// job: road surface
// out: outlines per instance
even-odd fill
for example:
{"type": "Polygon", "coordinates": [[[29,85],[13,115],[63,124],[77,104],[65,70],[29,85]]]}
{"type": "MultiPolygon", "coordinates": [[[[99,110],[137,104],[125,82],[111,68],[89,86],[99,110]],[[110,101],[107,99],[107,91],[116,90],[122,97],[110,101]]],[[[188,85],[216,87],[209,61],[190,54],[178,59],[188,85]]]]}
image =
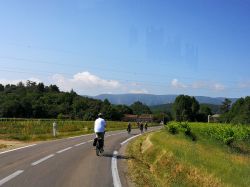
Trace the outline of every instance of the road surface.
{"type": "MultiPolygon", "coordinates": [[[[16,150],[10,152],[0,153],[0,186],[11,187],[9,186],[18,187],[75,187],[96,187],[105,186],[109,187],[114,186],[127,186],[124,176],[119,176],[119,172],[117,172],[116,162],[119,166],[120,159],[128,159],[119,154],[119,150],[121,146],[121,143],[134,136],[140,133],[138,130],[132,130],[132,134],[128,135],[126,131],[115,131],[106,133],[105,138],[105,145],[103,157],[98,157],[95,155],[95,151],[92,145],[94,135],[88,135],[40,143],[24,148],[16,150]],[[116,152],[119,156],[116,157],[116,152]]],[[[159,129],[157,126],[154,130],[159,129]]]]}

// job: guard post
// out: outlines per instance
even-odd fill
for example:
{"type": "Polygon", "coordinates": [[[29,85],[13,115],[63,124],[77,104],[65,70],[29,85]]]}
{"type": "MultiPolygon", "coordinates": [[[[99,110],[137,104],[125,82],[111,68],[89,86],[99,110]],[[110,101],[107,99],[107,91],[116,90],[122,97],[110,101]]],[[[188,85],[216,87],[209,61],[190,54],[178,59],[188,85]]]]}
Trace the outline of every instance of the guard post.
{"type": "Polygon", "coordinates": [[[53,122],[53,136],[55,137],[57,133],[57,123],[55,122],[53,122]]]}

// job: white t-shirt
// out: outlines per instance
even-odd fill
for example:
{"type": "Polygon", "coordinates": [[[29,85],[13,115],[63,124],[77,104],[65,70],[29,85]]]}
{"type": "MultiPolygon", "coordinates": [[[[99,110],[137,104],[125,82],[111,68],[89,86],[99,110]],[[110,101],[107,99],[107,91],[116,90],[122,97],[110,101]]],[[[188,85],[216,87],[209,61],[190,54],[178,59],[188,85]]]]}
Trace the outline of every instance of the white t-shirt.
{"type": "Polygon", "coordinates": [[[104,132],[105,131],[106,123],[104,119],[100,118],[98,118],[97,120],[96,118],[94,125],[94,129],[95,133],[100,132],[104,132]]]}

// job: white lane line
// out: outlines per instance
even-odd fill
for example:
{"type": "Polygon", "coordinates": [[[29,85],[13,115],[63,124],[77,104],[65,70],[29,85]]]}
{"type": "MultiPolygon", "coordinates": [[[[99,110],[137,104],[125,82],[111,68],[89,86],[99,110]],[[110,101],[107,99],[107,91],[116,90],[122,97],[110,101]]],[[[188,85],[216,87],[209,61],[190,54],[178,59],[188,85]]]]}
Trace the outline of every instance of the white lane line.
{"type": "Polygon", "coordinates": [[[0,186],[1,186],[5,183],[9,181],[19,175],[23,172],[23,170],[19,170],[10,175],[0,180],[0,186]]]}
{"type": "Polygon", "coordinates": [[[86,144],[86,142],[84,142],[74,145],[75,147],[79,147],[78,146],[86,144]]]}
{"type": "Polygon", "coordinates": [[[112,173],[113,183],[114,187],[120,187],[122,186],[121,183],[119,176],[117,165],[117,156],[118,152],[116,150],[115,152],[114,150],[112,159],[111,164],[112,173]]]}
{"type": "Polygon", "coordinates": [[[89,143],[93,141],[94,140],[91,140],[87,141],[87,143],[89,143]]]}
{"type": "Polygon", "coordinates": [[[56,152],[58,153],[59,154],[68,150],[72,149],[72,147],[69,147],[64,149],[56,152]]]}
{"type": "Polygon", "coordinates": [[[121,147],[122,146],[128,142],[129,141],[143,134],[139,134],[134,136],[130,138],[129,138],[121,143],[121,147]]]}
{"type": "Polygon", "coordinates": [[[33,145],[29,145],[27,146],[21,147],[14,149],[2,152],[0,152],[0,155],[6,153],[18,150],[26,148],[35,146],[36,145],[38,144],[31,144],[33,145]]]}
{"type": "Polygon", "coordinates": [[[34,166],[50,158],[56,156],[53,154],[50,155],[45,157],[37,161],[32,163],[31,165],[34,166]]]}

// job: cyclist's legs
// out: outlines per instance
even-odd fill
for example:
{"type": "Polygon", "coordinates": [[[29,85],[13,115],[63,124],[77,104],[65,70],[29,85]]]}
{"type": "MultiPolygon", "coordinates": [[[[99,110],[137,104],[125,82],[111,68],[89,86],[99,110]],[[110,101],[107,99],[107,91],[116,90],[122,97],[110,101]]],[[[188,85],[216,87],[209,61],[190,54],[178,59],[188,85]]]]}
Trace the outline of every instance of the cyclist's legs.
{"type": "Polygon", "coordinates": [[[102,140],[102,144],[104,147],[104,132],[98,132],[97,134],[96,132],[96,137],[99,138],[103,139],[102,140]]]}

